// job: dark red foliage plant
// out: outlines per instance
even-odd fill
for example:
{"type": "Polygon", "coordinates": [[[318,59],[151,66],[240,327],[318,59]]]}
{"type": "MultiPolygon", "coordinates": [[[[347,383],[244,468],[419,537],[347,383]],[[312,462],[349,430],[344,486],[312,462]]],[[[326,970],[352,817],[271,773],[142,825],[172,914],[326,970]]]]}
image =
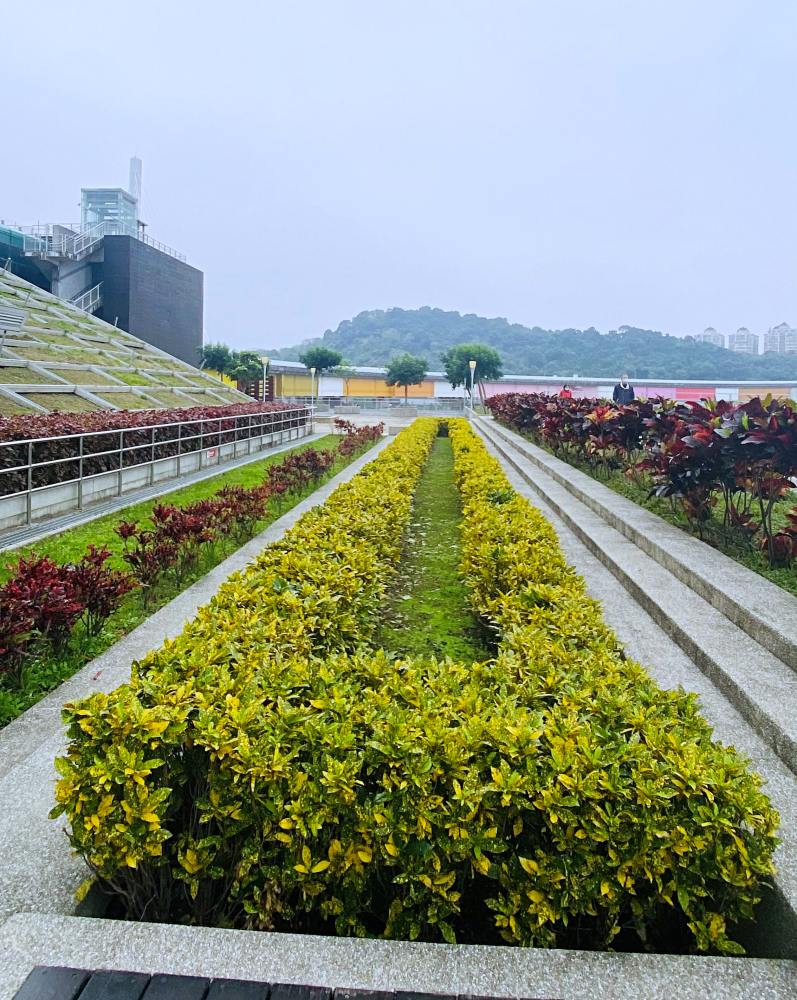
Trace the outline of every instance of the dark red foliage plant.
{"type": "Polygon", "coordinates": [[[46,640],[57,650],[62,650],[76,623],[83,613],[84,608],[67,571],[48,557],[21,558],[14,574],[0,589],[0,608],[7,602],[20,614],[31,621],[33,631],[46,640]]]}
{"type": "Polygon", "coordinates": [[[87,633],[92,636],[98,634],[106,620],[119,606],[124,596],[137,587],[132,575],[112,568],[105,564],[111,555],[110,550],[89,545],[88,550],[78,563],[62,567],[77,599],[83,607],[83,618],[87,633]]]}
{"type": "Polygon", "coordinates": [[[632,476],[641,473],[648,477],[651,495],[673,499],[699,535],[713,519],[716,508],[721,506],[723,531],[749,539],[760,532],[759,546],[772,565],[789,565],[797,556],[794,522],[777,531],[773,523],[776,505],[794,489],[797,482],[797,403],[791,399],[757,398],[742,403],[711,401],[638,400],[623,406],[591,399],[563,399],[539,393],[510,393],[490,397],[489,406],[496,419],[529,436],[564,459],[586,462],[596,473],[621,468],[632,476]]]}

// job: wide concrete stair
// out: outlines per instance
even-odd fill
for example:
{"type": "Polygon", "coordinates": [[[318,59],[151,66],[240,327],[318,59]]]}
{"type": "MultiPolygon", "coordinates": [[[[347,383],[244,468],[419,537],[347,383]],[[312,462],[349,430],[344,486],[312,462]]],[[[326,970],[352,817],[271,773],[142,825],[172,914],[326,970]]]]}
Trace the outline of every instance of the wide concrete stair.
{"type": "MultiPolygon", "coordinates": [[[[772,800],[781,811],[785,851],[780,852],[777,888],[793,933],[797,911],[797,844],[793,838],[797,777],[797,599],[697,539],[671,525],[492,420],[476,417],[473,423],[497,455],[613,576],[621,583],[630,603],[644,610],[735,709],[763,745],[761,763],[773,753],[780,761],[757,769],[780,791],[772,800]]],[[[733,732],[717,734],[726,742],[733,742],[733,732]]]]}

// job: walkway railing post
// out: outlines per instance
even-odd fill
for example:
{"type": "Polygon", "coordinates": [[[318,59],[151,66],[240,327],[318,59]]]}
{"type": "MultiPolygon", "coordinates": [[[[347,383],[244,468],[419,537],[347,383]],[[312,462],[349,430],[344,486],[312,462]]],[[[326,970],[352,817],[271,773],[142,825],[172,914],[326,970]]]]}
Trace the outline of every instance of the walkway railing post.
{"type": "Polygon", "coordinates": [[[121,497],[123,489],[123,463],[124,441],[124,430],[120,431],[119,446],[119,457],[118,480],[118,484],[117,495],[121,497]]]}
{"type": "Polygon", "coordinates": [[[84,439],[82,435],[79,440],[79,470],[77,490],[78,510],[83,510],[83,493],[84,457],[84,439]]]}
{"type": "Polygon", "coordinates": [[[26,523],[30,525],[32,518],[32,501],[33,479],[33,441],[28,443],[28,458],[27,481],[26,512],[26,523]]]}

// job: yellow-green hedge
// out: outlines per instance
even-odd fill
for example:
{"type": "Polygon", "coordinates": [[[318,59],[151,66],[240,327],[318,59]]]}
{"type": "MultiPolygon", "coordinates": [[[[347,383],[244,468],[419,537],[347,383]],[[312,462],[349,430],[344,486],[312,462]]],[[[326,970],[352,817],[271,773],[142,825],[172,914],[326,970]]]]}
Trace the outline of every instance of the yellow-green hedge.
{"type": "Polygon", "coordinates": [[[453,421],[449,430],[455,454],[455,474],[463,501],[463,568],[476,610],[495,626],[502,639],[497,665],[515,676],[514,692],[526,706],[540,706],[543,719],[534,767],[536,832],[523,860],[511,854],[499,860],[499,878],[509,889],[493,905],[507,939],[530,943],[558,944],[563,928],[584,917],[598,917],[608,944],[630,920],[646,944],[669,908],[683,911],[699,950],[740,951],[725,933],[728,922],[751,916],[763,879],[771,874],[777,816],[743,757],[712,739],[712,730],[700,716],[696,695],[660,689],[638,664],[626,658],[580,578],[566,563],[550,523],[526,500],[513,492],[503,470],[464,421],[453,421]]]}
{"type": "Polygon", "coordinates": [[[391,569],[397,562],[415,484],[438,422],[418,421],[378,458],[221,592],[180,637],[136,667],[131,684],[67,707],[70,753],[59,762],[58,811],[66,811],[72,842],[133,917],[428,939],[472,940],[593,947],[611,944],[620,925],[635,927],[645,946],[656,947],[668,913],[691,926],[697,949],[734,951],[725,924],[752,912],[760,881],[771,871],[775,814],[741,757],[713,742],[691,696],[661,690],[622,654],[578,577],[565,564],[550,526],[510,485],[464,422],[450,421],[456,476],[464,500],[463,567],[477,609],[494,627],[501,644],[494,660],[474,665],[422,658],[393,662],[370,644],[391,569]]]}

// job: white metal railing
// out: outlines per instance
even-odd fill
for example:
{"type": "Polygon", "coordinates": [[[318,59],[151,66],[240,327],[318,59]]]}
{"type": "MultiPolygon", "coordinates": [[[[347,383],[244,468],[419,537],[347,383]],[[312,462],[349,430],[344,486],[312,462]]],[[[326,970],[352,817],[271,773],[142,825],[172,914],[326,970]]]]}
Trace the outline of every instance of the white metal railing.
{"type": "MultiPolygon", "coordinates": [[[[297,428],[312,431],[313,414],[311,407],[301,407],[106,430],[89,431],[75,434],[0,442],[0,508],[9,501],[24,497],[24,524],[30,524],[33,518],[35,497],[45,491],[76,484],[73,506],[82,511],[87,484],[109,474],[115,477],[114,495],[121,496],[125,491],[125,473],[149,466],[148,485],[162,478],[179,478],[183,473],[184,459],[199,452],[198,466],[219,465],[229,458],[262,450],[274,443],[275,437],[297,428]],[[174,471],[169,475],[155,475],[155,466],[172,461],[174,471]]],[[[141,489],[140,480],[134,488],[141,489]]]]}
{"type": "MultiPolygon", "coordinates": [[[[319,406],[356,408],[369,411],[392,411],[405,405],[404,397],[374,397],[328,396],[315,396],[312,402],[319,406]]],[[[461,397],[428,397],[416,398],[408,397],[407,406],[423,411],[434,412],[445,411],[459,413],[464,411],[466,400],[461,397]]],[[[281,396],[280,401],[290,403],[303,403],[310,404],[312,398],[308,396],[281,396]]]]}
{"type": "Polygon", "coordinates": [[[85,312],[94,312],[102,305],[102,293],[103,283],[99,282],[98,284],[70,300],[73,305],[85,312]]]}
{"type": "Polygon", "coordinates": [[[181,261],[186,261],[186,256],[174,249],[148,236],[136,227],[117,222],[104,221],[87,228],[54,224],[20,227],[23,234],[23,251],[27,256],[56,257],[72,259],[79,259],[89,254],[105,236],[120,235],[130,236],[148,245],[181,261]]]}

